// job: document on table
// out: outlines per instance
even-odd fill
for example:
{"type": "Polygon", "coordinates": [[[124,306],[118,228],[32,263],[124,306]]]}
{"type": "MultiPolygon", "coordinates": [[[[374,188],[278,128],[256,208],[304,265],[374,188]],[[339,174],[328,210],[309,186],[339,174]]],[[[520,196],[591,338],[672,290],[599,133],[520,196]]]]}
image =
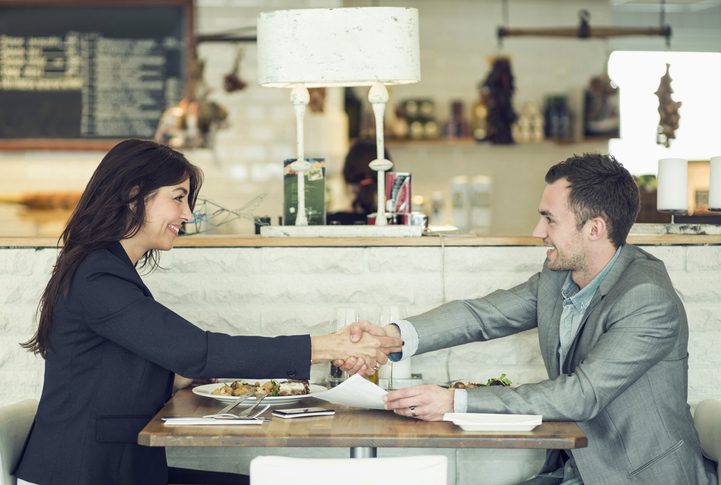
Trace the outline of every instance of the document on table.
{"type": "Polygon", "coordinates": [[[355,374],[337,386],[328,390],[313,394],[314,397],[336,404],[372,409],[384,409],[384,397],[387,393],[387,391],[357,374],[355,374]]]}

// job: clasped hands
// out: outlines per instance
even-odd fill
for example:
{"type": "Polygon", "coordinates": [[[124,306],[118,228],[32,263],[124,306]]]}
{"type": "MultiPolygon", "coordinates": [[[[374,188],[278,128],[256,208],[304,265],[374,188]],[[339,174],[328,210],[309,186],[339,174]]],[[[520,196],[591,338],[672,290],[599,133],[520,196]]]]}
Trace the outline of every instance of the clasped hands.
{"type": "MultiPolygon", "coordinates": [[[[390,410],[399,415],[430,421],[437,421],[442,420],[445,413],[454,412],[454,394],[453,389],[447,389],[433,385],[420,385],[389,391],[385,397],[385,409],[390,410]]],[[[402,343],[399,329],[394,323],[381,328],[367,321],[360,321],[347,326],[351,342],[360,342],[369,335],[380,339],[398,339],[399,347],[390,349],[384,356],[391,352],[400,352],[402,343]]],[[[345,359],[335,359],[333,364],[351,373],[360,372],[371,375],[378,367],[370,368],[363,357],[356,354],[345,359]]],[[[378,362],[382,364],[386,362],[387,358],[378,362]]]]}
{"type": "Polygon", "coordinates": [[[387,362],[387,355],[392,352],[400,352],[402,347],[400,335],[389,335],[381,328],[366,321],[354,323],[333,334],[311,337],[311,362],[331,361],[336,365],[351,373],[359,373],[363,375],[371,375],[377,371],[381,365],[387,362]]]}

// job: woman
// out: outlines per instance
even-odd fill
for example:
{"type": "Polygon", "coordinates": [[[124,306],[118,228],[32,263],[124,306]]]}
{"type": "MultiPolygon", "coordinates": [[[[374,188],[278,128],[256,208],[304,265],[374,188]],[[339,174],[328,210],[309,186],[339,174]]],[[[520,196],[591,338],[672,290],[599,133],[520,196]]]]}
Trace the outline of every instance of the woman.
{"type": "MultiPolygon", "coordinates": [[[[343,170],[343,176],[346,185],[351,192],[353,198],[350,211],[330,213],[327,216],[327,224],[333,224],[349,225],[356,224],[366,224],[368,214],[376,212],[377,208],[377,173],[370,168],[369,163],[377,158],[377,148],[375,140],[360,139],[355,142],[346,155],[343,170]]],[[[384,155],[385,159],[391,160],[389,151],[385,148],[384,155]]]]}
{"type": "Polygon", "coordinates": [[[40,315],[37,333],[22,346],[46,358],[44,384],[37,414],[16,473],[19,478],[33,484],[166,484],[168,473],[164,449],[137,446],[137,433],[171,396],[175,373],[195,378],[230,376],[308,379],[311,363],[358,354],[372,367],[386,358],[376,347],[400,342],[377,339],[369,335],[362,345],[353,347],[346,332],[322,336],[297,335],[272,338],[228,335],[203,331],[155,301],[135,270],[136,264],[157,266],[157,251],[171,249],[183,223],[189,221],[202,181],[202,172],[173,149],[148,141],[128,140],[116,145],[99,164],[61,236],[64,244],[40,302],[40,315]]]}

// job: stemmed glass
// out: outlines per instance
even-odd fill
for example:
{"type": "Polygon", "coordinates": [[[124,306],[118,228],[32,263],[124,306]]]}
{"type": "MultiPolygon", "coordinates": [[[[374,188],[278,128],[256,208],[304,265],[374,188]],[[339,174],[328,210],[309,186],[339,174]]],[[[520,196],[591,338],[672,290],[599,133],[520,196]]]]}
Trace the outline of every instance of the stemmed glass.
{"type": "MultiPolygon", "coordinates": [[[[337,309],[335,325],[337,331],[343,330],[346,326],[359,320],[359,313],[357,309],[344,307],[337,309]]],[[[347,373],[340,368],[331,363],[330,374],[328,378],[329,387],[334,387],[347,378],[347,373]]]]}

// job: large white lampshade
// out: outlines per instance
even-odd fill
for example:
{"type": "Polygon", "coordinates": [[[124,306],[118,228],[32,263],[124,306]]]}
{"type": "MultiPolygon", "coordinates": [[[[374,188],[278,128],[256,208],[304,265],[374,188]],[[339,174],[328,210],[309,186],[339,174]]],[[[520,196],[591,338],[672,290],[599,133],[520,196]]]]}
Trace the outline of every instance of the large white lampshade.
{"type": "Polygon", "coordinates": [[[258,82],[264,87],[290,87],[301,85],[309,87],[334,86],[361,86],[375,83],[392,84],[414,83],[420,81],[420,64],[418,22],[418,10],[413,8],[380,7],[308,9],[273,11],[261,13],[258,18],[257,30],[258,44],[258,82]]]}
{"type": "Polygon", "coordinates": [[[392,163],[384,157],[383,119],[388,93],[384,85],[412,83],[420,81],[420,59],[417,9],[389,7],[363,7],[358,8],[310,9],[274,11],[259,14],[257,26],[258,48],[258,81],[262,86],[292,88],[291,101],[296,111],[297,139],[297,158],[291,167],[298,172],[298,214],[295,225],[306,225],[304,199],[304,171],[308,166],[304,158],[303,135],[303,117],[308,100],[307,87],[370,85],[369,100],[372,104],[376,122],[377,157],[369,166],[378,173],[378,212],[375,224],[386,225],[385,206],[385,171],[392,167],[392,163]]]}

